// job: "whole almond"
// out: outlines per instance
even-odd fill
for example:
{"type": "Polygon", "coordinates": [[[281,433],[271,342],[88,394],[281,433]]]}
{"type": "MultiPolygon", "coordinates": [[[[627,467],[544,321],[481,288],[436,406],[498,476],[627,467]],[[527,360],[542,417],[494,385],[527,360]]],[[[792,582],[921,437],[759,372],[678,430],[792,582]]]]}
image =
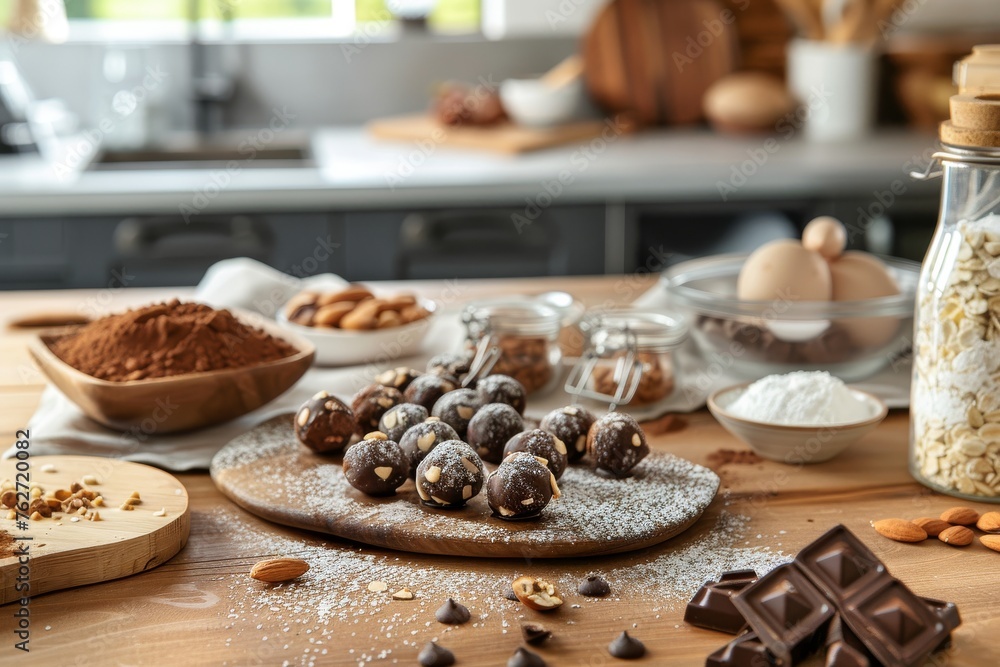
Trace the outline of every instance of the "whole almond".
{"type": "Polygon", "coordinates": [[[978,512],[970,508],[964,507],[954,507],[944,511],[941,515],[940,519],[954,525],[970,526],[976,524],[980,516],[978,512]]]}
{"type": "Polygon", "coordinates": [[[939,533],[938,539],[943,542],[952,546],[967,546],[971,544],[975,536],[972,530],[963,526],[953,526],[939,533]]]}
{"type": "Polygon", "coordinates": [[[292,580],[300,576],[309,570],[309,564],[300,559],[290,558],[277,558],[258,562],[251,568],[250,577],[268,583],[279,583],[292,580]]]}
{"type": "Polygon", "coordinates": [[[911,543],[920,542],[926,540],[928,536],[924,529],[912,522],[898,518],[890,518],[872,522],[871,524],[876,531],[881,535],[894,541],[911,543]]]}
{"type": "Polygon", "coordinates": [[[936,537],[943,531],[951,527],[949,523],[937,518],[922,517],[913,520],[913,523],[924,529],[929,537],[936,537]]]}
{"type": "Polygon", "coordinates": [[[1000,552],[1000,535],[987,535],[980,537],[981,543],[986,547],[994,551],[1000,552]]]}
{"type": "Polygon", "coordinates": [[[983,514],[979,519],[976,525],[979,530],[988,533],[1000,533],[1000,512],[992,511],[983,514]]]}

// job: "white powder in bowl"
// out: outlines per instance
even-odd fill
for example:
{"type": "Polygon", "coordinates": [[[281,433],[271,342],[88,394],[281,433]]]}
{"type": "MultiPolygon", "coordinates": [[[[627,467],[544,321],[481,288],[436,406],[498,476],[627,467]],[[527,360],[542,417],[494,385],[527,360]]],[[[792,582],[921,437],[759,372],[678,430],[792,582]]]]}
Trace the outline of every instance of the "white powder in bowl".
{"type": "Polygon", "coordinates": [[[782,375],[770,375],[753,383],[729,406],[724,408],[730,415],[755,421],[776,424],[802,426],[843,424],[861,421],[870,416],[868,405],[857,398],[842,381],[826,372],[812,372],[800,371],[782,375]]]}

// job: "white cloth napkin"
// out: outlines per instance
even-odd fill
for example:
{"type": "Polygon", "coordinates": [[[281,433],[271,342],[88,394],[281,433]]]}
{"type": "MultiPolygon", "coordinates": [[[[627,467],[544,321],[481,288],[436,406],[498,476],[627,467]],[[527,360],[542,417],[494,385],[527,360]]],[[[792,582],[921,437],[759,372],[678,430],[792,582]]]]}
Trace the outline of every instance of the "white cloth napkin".
{"type": "MultiPolygon", "coordinates": [[[[323,390],[347,400],[383,369],[367,365],[344,368],[311,368],[296,386],[272,402],[241,418],[216,426],[182,434],[145,436],[125,433],[99,425],[88,418],[53,385],[45,388],[38,409],[27,425],[32,433],[32,455],[79,454],[114,457],[148,464],[174,471],[206,469],[215,453],[234,438],[275,415],[293,411],[314,393],[323,390]]],[[[287,299],[306,286],[335,288],[346,283],[337,276],[319,276],[300,281],[251,260],[240,259],[221,262],[210,269],[195,293],[195,299],[219,307],[237,307],[272,316],[287,299]]],[[[668,401],[654,409],[630,409],[631,413],[641,420],[654,418],[668,412],[689,412],[702,408],[710,391],[744,380],[721,374],[707,388],[694,381],[707,376],[707,366],[690,342],[677,354],[679,387],[668,401]]],[[[430,356],[459,349],[464,333],[458,308],[442,309],[435,318],[421,355],[390,361],[389,367],[405,365],[423,369],[430,356]]],[[[898,367],[894,370],[884,371],[864,383],[852,385],[879,395],[892,407],[905,407],[909,402],[909,369],[898,367]]],[[[545,396],[531,396],[527,415],[537,418],[572,401],[560,385],[545,396]]],[[[662,288],[658,285],[637,301],[640,305],[655,306],[662,288]]],[[[13,447],[3,454],[8,459],[15,451],[13,447]]]]}

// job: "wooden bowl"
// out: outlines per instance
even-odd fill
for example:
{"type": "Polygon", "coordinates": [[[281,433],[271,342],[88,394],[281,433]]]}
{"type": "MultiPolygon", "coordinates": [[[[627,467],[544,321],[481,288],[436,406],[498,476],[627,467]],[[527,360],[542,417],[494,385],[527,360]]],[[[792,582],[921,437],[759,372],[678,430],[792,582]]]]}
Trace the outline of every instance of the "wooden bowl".
{"type": "Polygon", "coordinates": [[[710,412],[728,432],[746,443],[763,458],[793,465],[812,464],[828,461],[844,451],[859,439],[876,428],[887,416],[888,408],[882,400],[871,394],[852,388],[848,388],[866,407],[866,414],[856,422],[842,424],[806,426],[767,423],[735,416],[727,411],[729,407],[751,383],[745,383],[719,390],[710,395],[707,402],[710,412]]]}
{"type": "Polygon", "coordinates": [[[151,435],[198,429],[234,419],[261,407],[291,388],[305,373],[313,362],[316,349],[310,342],[269,320],[233,310],[238,319],[294,346],[299,352],[286,358],[243,368],[194,373],[170,377],[119,382],[98,379],[73,368],[55,355],[50,347],[54,341],[75,331],[76,327],[58,329],[43,333],[29,342],[29,353],[45,376],[90,418],[108,427],[130,433],[151,435]]]}

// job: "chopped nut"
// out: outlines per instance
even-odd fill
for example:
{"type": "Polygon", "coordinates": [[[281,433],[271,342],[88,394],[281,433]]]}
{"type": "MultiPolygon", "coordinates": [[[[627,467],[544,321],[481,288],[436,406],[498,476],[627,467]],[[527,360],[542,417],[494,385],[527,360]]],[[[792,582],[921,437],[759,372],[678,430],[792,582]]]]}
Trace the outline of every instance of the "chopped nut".
{"type": "Polygon", "coordinates": [[[442,470],[439,466],[431,466],[427,468],[424,474],[425,479],[430,483],[435,483],[439,481],[441,476],[442,470]]]}
{"type": "Polygon", "coordinates": [[[522,603],[530,608],[541,611],[548,611],[559,607],[564,603],[554,585],[543,580],[528,576],[522,576],[513,582],[512,587],[515,594],[522,603]]]}
{"type": "Polygon", "coordinates": [[[45,499],[45,502],[50,509],[54,511],[62,511],[62,505],[60,501],[54,498],[45,499]]]}
{"type": "Polygon", "coordinates": [[[119,508],[120,510],[125,511],[133,511],[135,506],[131,505],[127,500],[126,502],[122,504],[119,508]]]}
{"type": "Polygon", "coordinates": [[[29,495],[30,498],[36,498],[40,497],[43,493],[41,487],[34,486],[30,488],[29,495]]]}
{"type": "Polygon", "coordinates": [[[369,583],[367,587],[370,592],[383,592],[387,590],[388,586],[385,582],[376,580],[369,583]]]}
{"type": "Polygon", "coordinates": [[[98,485],[102,482],[95,476],[91,474],[82,476],[82,480],[83,484],[92,485],[98,485]]]}
{"type": "Polygon", "coordinates": [[[77,482],[73,482],[71,485],[70,490],[71,493],[75,493],[83,489],[82,485],[77,482]]]}
{"type": "Polygon", "coordinates": [[[79,515],[86,515],[87,511],[87,508],[81,506],[81,507],[78,508],[76,513],[79,515]]]}
{"type": "Polygon", "coordinates": [[[31,514],[29,518],[32,520],[36,521],[44,519],[43,518],[43,516],[38,512],[36,511],[31,514]]]}
{"type": "Polygon", "coordinates": [[[133,491],[129,497],[131,499],[140,500],[140,495],[138,491],[133,491]]]}
{"type": "Polygon", "coordinates": [[[76,516],[72,516],[74,517],[70,517],[70,521],[73,522],[79,522],[80,520],[80,518],[76,516]]]}
{"type": "Polygon", "coordinates": [[[72,493],[65,489],[58,489],[53,495],[57,500],[64,501],[71,497],[72,493]]]}
{"type": "Polygon", "coordinates": [[[0,505],[3,505],[5,507],[12,508],[16,506],[17,502],[17,496],[16,491],[12,490],[4,490],[0,496],[0,505]]]}
{"type": "Polygon", "coordinates": [[[102,496],[99,496],[95,497],[91,504],[94,506],[103,506],[104,504],[104,500],[102,496]]]}
{"type": "Polygon", "coordinates": [[[95,511],[94,512],[90,514],[87,518],[91,521],[100,521],[102,520],[100,515],[99,512],[95,511]]]}
{"type": "Polygon", "coordinates": [[[414,599],[414,594],[406,588],[404,588],[392,593],[391,597],[396,600],[410,600],[414,599]]]}
{"type": "Polygon", "coordinates": [[[14,510],[9,510],[7,514],[7,519],[12,520],[16,519],[17,515],[16,511],[14,510]]]}
{"type": "Polygon", "coordinates": [[[159,517],[163,517],[167,515],[166,514],[165,508],[161,508],[161,509],[153,513],[153,516],[159,517]]]}
{"type": "Polygon", "coordinates": [[[45,464],[40,467],[40,472],[55,473],[57,468],[52,464],[45,464]]]}

